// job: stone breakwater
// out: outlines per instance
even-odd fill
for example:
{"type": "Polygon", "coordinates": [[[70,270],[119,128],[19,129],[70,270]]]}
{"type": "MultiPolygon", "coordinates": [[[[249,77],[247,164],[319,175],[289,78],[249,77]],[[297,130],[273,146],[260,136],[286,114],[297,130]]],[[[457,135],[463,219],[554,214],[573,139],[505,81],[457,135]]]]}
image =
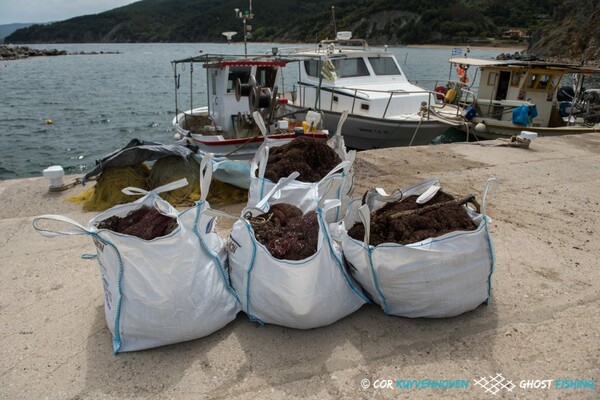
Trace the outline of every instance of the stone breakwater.
{"type": "Polygon", "coordinates": [[[65,50],[49,49],[36,49],[25,46],[0,45],[0,60],[15,60],[38,56],[55,56],[77,54],[83,55],[84,54],[117,54],[120,52],[106,52],[102,51],[98,52],[80,52],[70,53],[65,50]]]}
{"type": "Polygon", "coordinates": [[[4,45],[0,47],[0,60],[11,60],[22,59],[37,56],[52,56],[65,55],[68,53],[64,50],[50,49],[35,49],[25,46],[18,46],[4,45]]]}

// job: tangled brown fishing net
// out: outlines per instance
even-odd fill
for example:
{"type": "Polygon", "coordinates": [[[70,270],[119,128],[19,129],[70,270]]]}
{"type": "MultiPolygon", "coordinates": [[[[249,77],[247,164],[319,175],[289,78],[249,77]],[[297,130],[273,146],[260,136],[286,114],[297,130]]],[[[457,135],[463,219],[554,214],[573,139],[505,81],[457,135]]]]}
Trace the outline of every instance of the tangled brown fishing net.
{"type": "Polygon", "coordinates": [[[137,165],[121,167],[108,167],[99,175],[96,184],[79,194],[70,197],[65,200],[82,205],[84,211],[104,211],[116,205],[129,203],[137,198],[124,194],[121,190],[127,187],[134,187],[149,190],[147,181],[151,170],[144,164],[137,165]]]}
{"type": "Polygon", "coordinates": [[[149,240],[168,235],[178,226],[176,218],[162,214],[156,208],[145,206],[130,212],[124,217],[112,216],[98,223],[97,226],[100,229],[106,229],[120,233],[138,237],[145,240],[149,240]]]}
{"type": "MultiPolygon", "coordinates": [[[[127,187],[133,187],[150,190],[183,178],[188,179],[188,185],[181,188],[159,194],[173,206],[190,207],[200,198],[199,175],[199,165],[193,158],[186,162],[182,157],[170,156],[156,161],[151,169],[144,164],[121,167],[110,167],[104,170],[99,176],[96,184],[80,194],[67,198],[67,201],[82,204],[85,211],[104,211],[116,205],[130,203],[140,197],[123,194],[121,190],[127,187]]],[[[214,205],[222,205],[247,201],[247,190],[213,179],[207,200],[214,205]]]]}
{"type": "MultiPolygon", "coordinates": [[[[371,213],[370,234],[370,245],[376,246],[382,243],[388,243],[411,244],[432,237],[436,237],[454,231],[465,231],[474,230],[478,227],[471,219],[464,208],[458,202],[451,202],[455,197],[440,191],[426,204],[416,204],[417,196],[410,196],[400,201],[388,203],[380,209],[371,213]],[[435,204],[440,204],[440,208],[430,207],[435,204]],[[408,212],[413,209],[416,212],[408,212]],[[417,211],[422,209],[422,213],[417,211]]],[[[349,236],[360,241],[364,241],[364,225],[358,221],[348,232],[349,236]]]]}
{"type": "Polygon", "coordinates": [[[318,182],[338,164],[342,161],[337,153],[324,141],[319,139],[303,136],[299,136],[288,143],[282,146],[270,149],[267,165],[265,171],[265,177],[273,182],[276,182],[283,177],[289,176],[292,172],[296,171],[300,173],[298,180],[304,182],[318,182]]]}
{"type": "Polygon", "coordinates": [[[190,132],[199,133],[203,132],[206,126],[211,126],[215,123],[212,117],[205,115],[193,115],[185,114],[182,123],[182,127],[190,132]]]}
{"type": "Polygon", "coordinates": [[[249,219],[254,231],[256,239],[267,248],[271,255],[277,259],[290,260],[302,260],[316,253],[317,249],[319,229],[316,211],[310,211],[303,215],[302,211],[298,208],[289,204],[281,203],[272,205],[269,212],[249,219]]]}

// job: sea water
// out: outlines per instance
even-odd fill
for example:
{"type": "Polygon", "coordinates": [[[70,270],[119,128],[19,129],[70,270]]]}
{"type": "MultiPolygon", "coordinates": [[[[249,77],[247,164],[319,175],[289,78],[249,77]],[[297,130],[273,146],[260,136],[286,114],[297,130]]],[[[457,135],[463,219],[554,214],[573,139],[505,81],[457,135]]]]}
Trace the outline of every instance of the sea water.
{"type": "MultiPolygon", "coordinates": [[[[81,174],[93,169],[96,160],[124,146],[133,138],[169,144],[175,141],[171,122],[175,114],[175,75],[170,61],[208,53],[244,54],[242,43],[229,44],[188,43],[184,44],[64,44],[30,45],[34,48],[65,50],[70,53],[88,53],[49,57],[36,57],[12,61],[0,61],[0,179],[9,179],[40,176],[45,168],[52,165],[62,165],[66,174],[81,174]]],[[[432,90],[437,79],[441,82],[448,79],[450,72],[455,80],[456,75],[447,61],[451,54],[451,48],[438,49],[391,47],[386,50],[395,54],[409,80],[432,90]]],[[[206,105],[206,71],[197,64],[192,72],[189,65],[180,65],[176,73],[182,76],[178,99],[178,108],[182,110],[206,105]],[[193,92],[193,103],[189,98],[189,91],[193,92]]],[[[275,48],[290,48],[290,44],[248,43],[248,54],[265,54],[275,48]]],[[[476,58],[493,58],[502,51],[495,49],[470,51],[469,56],[476,58]]],[[[285,85],[294,84],[296,69],[292,67],[285,77],[285,85]]]]}

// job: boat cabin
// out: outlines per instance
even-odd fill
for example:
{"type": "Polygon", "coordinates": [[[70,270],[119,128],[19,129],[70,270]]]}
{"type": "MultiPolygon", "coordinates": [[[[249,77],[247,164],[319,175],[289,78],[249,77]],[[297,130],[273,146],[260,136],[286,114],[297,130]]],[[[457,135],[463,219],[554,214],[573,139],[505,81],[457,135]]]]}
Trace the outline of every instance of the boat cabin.
{"type": "MultiPolygon", "coordinates": [[[[206,72],[206,100],[202,102],[208,107],[194,108],[191,103],[189,115],[183,115],[183,119],[188,120],[196,119],[194,124],[203,126],[192,127],[190,122],[181,121],[189,130],[206,135],[222,135],[227,138],[245,137],[249,135],[249,129],[255,126],[252,117],[252,112],[259,110],[267,122],[273,119],[277,97],[277,82],[281,74],[281,68],[286,65],[286,61],[267,56],[207,55],[174,62],[176,75],[176,63],[200,63],[206,72]]],[[[189,69],[193,71],[193,64],[189,69]]]]}
{"type": "MultiPolygon", "coordinates": [[[[475,68],[480,75],[479,85],[476,95],[476,109],[478,117],[510,122],[513,117],[512,111],[517,107],[524,105],[536,108],[537,114],[531,121],[530,127],[553,127],[567,125],[563,118],[568,112],[566,103],[561,107],[558,103],[567,100],[568,106],[571,99],[557,98],[563,76],[573,73],[578,74],[586,73],[587,68],[560,64],[554,64],[536,61],[506,60],[484,60],[465,58],[453,58],[449,60],[456,69],[459,75],[467,71],[468,75],[475,76],[475,68]]],[[[581,90],[581,78],[575,89],[569,87],[570,97],[581,90]]]]}
{"type": "Polygon", "coordinates": [[[312,108],[324,111],[341,112],[347,110],[352,114],[376,118],[392,118],[397,115],[417,114],[420,110],[422,102],[428,103],[435,100],[427,91],[410,83],[406,77],[394,55],[385,51],[372,50],[363,39],[350,39],[346,40],[322,40],[315,49],[299,49],[293,54],[304,59],[298,63],[298,90],[293,105],[305,108],[312,108]]]}
{"type": "Polygon", "coordinates": [[[203,64],[203,68],[207,69],[208,95],[208,103],[209,111],[217,125],[225,131],[234,131],[244,126],[243,119],[248,119],[254,110],[271,106],[270,102],[275,100],[277,79],[279,78],[280,68],[285,66],[285,62],[274,60],[249,60],[224,61],[203,64]]]}

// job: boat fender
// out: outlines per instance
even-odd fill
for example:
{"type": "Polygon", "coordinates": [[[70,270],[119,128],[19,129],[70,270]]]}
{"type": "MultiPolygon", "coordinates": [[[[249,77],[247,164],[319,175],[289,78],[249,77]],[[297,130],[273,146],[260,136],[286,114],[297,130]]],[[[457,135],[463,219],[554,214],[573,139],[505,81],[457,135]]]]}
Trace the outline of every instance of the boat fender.
{"type": "Polygon", "coordinates": [[[463,116],[466,120],[471,121],[476,115],[476,111],[474,107],[470,106],[468,106],[463,112],[463,116]]]}
{"type": "Polygon", "coordinates": [[[564,118],[569,116],[570,114],[572,103],[568,101],[563,101],[559,103],[559,114],[561,118],[564,118]]]}
{"type": "Polygon", "coordinates": [[[487,128],[487,126],[485,124],[480,122],[475,127],[475,131],[479,133],[483,133],[486,132],[487,128]]]}
{"type": "Polygon", "coordinates": [[[438,86],[435,88],[435,92],[439,94],[436,95],[436,99],[439,100],[443,100],[448,90],[449,89],[445,86],[438,86]]]}
{"type": "Polygon", "coordinates": [[[557,101],[559,102],[570,101],[574,99],[575,93],[574,89],[572,87],[568,86],[561,86],[558,90],[556,95],[557,97],[557,101]]]}
{"type": "Polygon", "coordinates": [[[457,93],[455,89],[450,89],[446,92],[445,96],[445,100],[447,103],[451,103],[455,100],[457,93]]]}

